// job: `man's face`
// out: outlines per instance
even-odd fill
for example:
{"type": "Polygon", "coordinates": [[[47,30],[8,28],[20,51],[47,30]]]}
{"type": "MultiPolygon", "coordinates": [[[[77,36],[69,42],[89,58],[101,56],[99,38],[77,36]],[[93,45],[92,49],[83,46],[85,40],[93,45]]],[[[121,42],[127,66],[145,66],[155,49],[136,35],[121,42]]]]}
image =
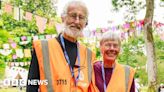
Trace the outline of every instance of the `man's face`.
{"type": "Polygon", "coordinates": [[[115,62],[116,59],[118,55],[120,50],[120,46],[118,41],[108,40],[104,42],[103,42],[100,47],[101,53],[103,56],[103,60],[110,61],[111,62],[115,62]]]}
{"type": "Polygon", "coordinates": [[[62,19],[64,23],[65,30],[64,30],[67,35],[72,36],[74,38],[76,38],[82,36],[82,31],[83,29],[86,25],[87,20],[86,9],[84,7],[75,5],[71,5],[70,7],[69,5],[68,11],[65,17],[62,18],[62,19]]]}

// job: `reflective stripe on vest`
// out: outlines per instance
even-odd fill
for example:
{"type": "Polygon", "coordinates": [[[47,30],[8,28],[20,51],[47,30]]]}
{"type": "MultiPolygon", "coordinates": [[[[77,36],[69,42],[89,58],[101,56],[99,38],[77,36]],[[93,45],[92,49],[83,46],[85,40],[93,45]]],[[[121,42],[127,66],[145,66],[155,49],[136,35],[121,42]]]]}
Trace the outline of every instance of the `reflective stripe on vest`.
{"type": "Polygon", "coordinates": [[[125,92],[128,92],[128,87],[129,79],[130,71],[130,67],[126,65],[124,66],[125,72],[125,92]]]}
{"type": "Polygon", "coordinates": [[[46,87],[47,87],[47,92],[55,92],[52,85],[51,75],[50,66],[49,52],[48,45],[48,41],[46,40],[42,40],[41,43],[42,48],[43,60],[44,72],[45,70],[44,75],[45,73],[45,79],[49,80],[48,81],[48,83],[46,87]]]}
{"type": "Polygon", "coordinates": [[[87,48],[87,57],[88,69],[88,83],[90,83],[92,78],[92,65],[91,67],[92,54],[91,50],[87,48]]]}

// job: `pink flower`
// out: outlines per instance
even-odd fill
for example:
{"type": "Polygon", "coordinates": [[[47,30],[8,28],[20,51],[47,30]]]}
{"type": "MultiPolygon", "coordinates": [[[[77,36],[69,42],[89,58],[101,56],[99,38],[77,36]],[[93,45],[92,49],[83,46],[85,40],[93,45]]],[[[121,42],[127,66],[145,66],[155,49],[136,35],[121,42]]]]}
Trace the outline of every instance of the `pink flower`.
{"type": "Polygon", "coordinates": [[[14,48],[16,48],[16,43],[14,41],[12,44],[11,42],[11,47],[14,48]]]}
{"type": "Polygon", "coordinates": [[[27,40],[26,36],[22,36],[21,39],[23,41],[27,40]]]}
{"type": "Polygon", "coordinates": [[[13,55],[12,57],[13,59],[17,59],[17,55],[13,55]]]}

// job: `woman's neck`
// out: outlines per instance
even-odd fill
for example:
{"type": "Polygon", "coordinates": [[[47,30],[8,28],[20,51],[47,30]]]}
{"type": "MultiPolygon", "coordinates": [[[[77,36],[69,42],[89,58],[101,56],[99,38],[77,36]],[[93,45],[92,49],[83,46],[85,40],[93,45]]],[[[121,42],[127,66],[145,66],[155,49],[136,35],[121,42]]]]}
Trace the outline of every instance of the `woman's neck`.
{"type": "Polygon", "coordinates": [[[113,68],[115,65],[115,61],[110,61],[104,60],[104,68],[113,68]]]}
{"type": "Polygon", "coordinates": [[[62,36],[66,39],[70,41],[75,43],[75,42],[78,40],[70,36],[65,33],[62,33],[62,36]]]}

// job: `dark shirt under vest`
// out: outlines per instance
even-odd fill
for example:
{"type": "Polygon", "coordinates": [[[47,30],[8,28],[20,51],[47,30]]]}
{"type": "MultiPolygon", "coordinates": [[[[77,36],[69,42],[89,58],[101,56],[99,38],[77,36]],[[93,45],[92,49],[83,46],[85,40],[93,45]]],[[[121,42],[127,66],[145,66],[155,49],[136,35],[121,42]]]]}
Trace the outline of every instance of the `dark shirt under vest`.
{"type": "MultiPolygon", "coordinates": [[[[102,76],[101,62],[98,62],[94,63],[94,64],[93,68],[94,66],[95,77],[95,81],[96,85],[100,92],[104,92],[104,89],[103,84],[104,86],[103,82],[104,84],[102,76]]],[[[107,86],[110,81],[113,69],[114,68],[104,68],[105,75],[106,85],[107,86]]],[[[132,84],[130,91],[131,92],[135,92],[135,87],[134,78],[132,84]]]]}

